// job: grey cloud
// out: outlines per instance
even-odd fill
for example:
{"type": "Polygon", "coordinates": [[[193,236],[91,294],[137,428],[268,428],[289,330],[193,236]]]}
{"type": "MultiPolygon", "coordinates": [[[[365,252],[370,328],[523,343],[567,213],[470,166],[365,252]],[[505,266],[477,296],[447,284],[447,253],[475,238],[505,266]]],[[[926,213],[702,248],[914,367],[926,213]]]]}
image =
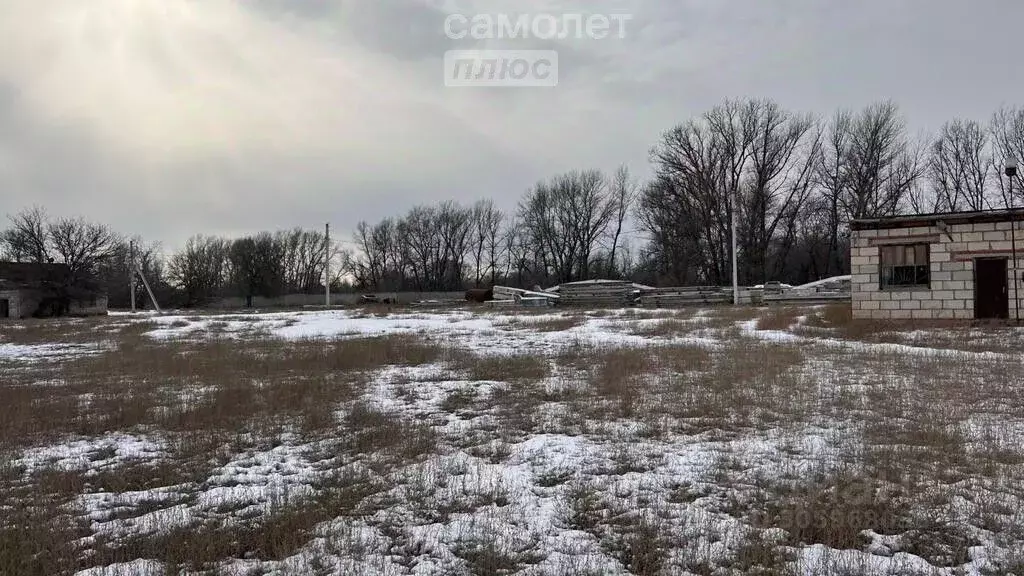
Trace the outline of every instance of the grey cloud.
{"type": "Polygon", "coordinates": [[[507,0],[96,0],[8,0],[0,5],[0,193],[5,212],[40,202],[56,213],[79,213],[175,246],[194,233],[231,233],[333,222],[342,235],[359,221],[400,213],[417,203],[492,197],[509,209],[532,182],[561,170],[629,164],[642,175],[647,168],[647,152],[661,131],[729,97],[769,96],[790,107],[822,114],[888,97],[900,103],[914,130],[928,131],[956,115],[984,119],[999,105],[1021,103],[1024,85],[1011,45],[1024,5],[1010,0],[960,0],[723,2],[716,0],[511,1],[507,0]],[[443,35],[446,13],[557,12],[632,13],[625,39],[453,41],[443,35]],[[445,49],[483,47],[558,49],[561,85],[553,89],[444,89],[440,63],[445,49]]]}

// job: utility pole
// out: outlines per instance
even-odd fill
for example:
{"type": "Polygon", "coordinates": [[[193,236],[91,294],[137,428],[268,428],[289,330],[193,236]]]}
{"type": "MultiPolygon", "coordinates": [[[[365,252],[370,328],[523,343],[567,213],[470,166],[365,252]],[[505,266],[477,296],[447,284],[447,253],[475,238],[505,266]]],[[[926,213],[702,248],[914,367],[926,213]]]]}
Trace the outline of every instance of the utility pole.
{"type": "Polygon", "coordinates": [[[137,309],[136,305],[135,284],[135,266],[136,264],[134,248],[134,240],[130,241],[129,256],[129,290],[130,296],[131,310],[134,314],[137,309]]]}
{"type": "Polygon", "coordinates": [[[331,304],[330,291],[330,285],[331,281],[330,272],[331,245],[330,234],[330,226],[328,222],[325,227],[325,305],[330,308],[331,304]]]}
{"type": "Polygon", "coordinates": [[[1009,184],[1009,189],[1008,203],[1010,210],[1011,233],[1012,255],[1011,276],[1014,293],[1014,298],[1015,322],[1019,325],[1020,321],[1018,268],[1016,244],[1016,234],[1017,220],[1014,212],[1013,189],[1013,183],[1014,179],[1017,175],[1018,167],[1017,159],[1012,156],[1006,160],[1005,173],[1008,178],[1009,184]]]}
{"type": "Polygon", "coordinates": [[[130,278],[129,286],[132,312],[136,312],[136,297],[135,293],[136,283],[136,275],[141,279],[155,311],[158,313],[162,312],[149,283],[142,269],[135,256],[134,241],[130,241],[130,262],[129,264],[130,270],[129,274],[130,278]]]}
{"type": "Polygon", "coordinates": [[[162,311],[158,304],[154,294],[148,281],[140,266],[136,266],[136,271],[141,279],[153,305],[154,309],[157,313],[162,313],[162,311]]]}
{"type": "Polygon", "coordinates": [[[738,206],[736,200],[736,195],[734,192],[732,200],[731,223],[732,267],[733,293],[734,306],[740,305],[739,296],[738,271],[737,240],[737,225],[736,223],[738,206]]]}

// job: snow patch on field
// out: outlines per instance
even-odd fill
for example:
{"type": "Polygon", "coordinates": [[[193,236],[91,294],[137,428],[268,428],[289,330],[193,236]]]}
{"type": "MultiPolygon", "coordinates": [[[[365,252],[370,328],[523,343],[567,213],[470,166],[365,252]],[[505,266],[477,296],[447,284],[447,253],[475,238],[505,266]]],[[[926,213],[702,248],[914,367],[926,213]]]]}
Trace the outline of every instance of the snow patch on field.
{"type": "Polygon", "coordinates": [[[75,576],[165,576],[164,564],[153,560],[138,559],[130,562],[114,564],[109,566],[89,569],[76,572],[75,576]]]}
{"type": "Polygon", "coordinates": [[[29,345],[6,343],[0,343],[0,361],[38,362],[43,361],[55,361],[64,360],[72,357],[99,353],[107,348],[96,344],[39,344],[29,345]]]}
{"type": "MultiPolygon", "coordinates": [[[[695,559],[711,565],[734,558],[738,547],[751,537],[786,539],[779,527],[759,533],[729,506],[743,506],[765,482],[795,484],[843,469],[843,457],[865,449],[860,429],[842,414],[823,413],[762,426],[712,427],[688,434],[679,421],[654,431],[652,423],[611,414],[599,420],[571,412],[574,405],[558,398],[571,396],[580,376],[556,372],[545,381],[525,383],[476,380],[441,363],[412,367],[384,367],[369,375],[356,401],[388,417],[426,427],[438,437],[436,451],[396,463],[379,454],[341,454],[330,449],[343,438],[309,440],[297,435],[280,439],[280,443],[226,455],[196,481],[142,491],[81,493],[74,502],[96,537],[120,541],[206,522],[244,523],[318,496],[326,478],[351,470],[378,483],[358,514],[339,516],[314,526],[312,541],[285,560],[232,559],[216,567],[219,573],[453,574],[466,572],[466,558],[485,545],[528,557],[518,574],[626,574],[626,568],[599,534],[566,524],[574,490],[590,490],[601,503],[605,531],[622,521],[646,515],[684,542],[667,551],[663,573],[686,573],[695,559]],[[494,399],[522,384],[551,399],[530,406],[528,414],[505,414],[494,399]],[[501,426],[501,418],[533,418],[530,430],[501,426]],[[561,423],[574,417],[582,423],[578,432],[561,423]]],[[[659,311],[641,319],[626,311],[604,311],[600,314],[477,314],[461,311],[367,315],[353,310],[212,316],[146,316],[159,327],[146,334],[156,340],[269,337],[289,341],[411,334],[482,355],[537,355],[552,363],[562,350],[678,345],[697,346],[713,354],[726,353],[725,331],[788,348],[796,347],[807,356],[795,370],[825,396],[840,388],[862,396],[880,375],[835,366],[833,351],[961,358],[965,361],[1007,359],[1008,354],[964,352],[927,347],[927,332],[913,336],[912,345],[846,341],[824,331],[820,337],[784,330],[760,330],[756,320],[722,321],[704,311],[672,320],[695,329],[658,335],[659,311]],[[542,325],[560,322],[568,327],[547,332],[542,325]]],[[[899,536],[866,533],[864,550],[838,550],[819,545],[793,547],[795,572],[815,576],[847,569],[866,574],[993,574],[993,556],[1004,553],[995,534],[978,533],[965,566],[937,569],[922,558],[900,550],[899,536]]],[[[169,457],[163,439],[141,435],[110,434],[28,449],[16,460],[30,472],[48,468],[84,472],[111,469],[136,461],[163,461],[169,457]]],[[[970,451],[1013,446],[1024,434],[1022,422],[987,419],[979,414],[960,426],[970,451]]],[[[143,559],[77,573],[83,576],[162,573],[162,564],[143,559]]],[[[331,407],[339,424],[353,411],[353,401],[331,407]]],[[[970,505],[957,495],[950,506],[951,523],[970,505]]],[[[1009,499],[1009,510],[1020,506],[1019,500],[1009,499]]],[[[973,489],[965,479],[958,489],[973,489]]]]}
{"type": "Polygon", "coordinates": [[[40,469],[54,469],[68,471],[94,470],[118,465],[131,460],[142,460],[158,458],[164,454],[164,445],[160,439],[123,434],[110,434],[97,438],[73,440],[26,450],[16,463],[30,472],[40,469]]]}
{"type": "MultiPolygon", "coordinates": [[[[288,340],[379,337],[400,334],[423,335],[442,338],[465,349],[485,353],[543,353],[570,346],[642,346],[650,344],[653,339],[624,332],[620,319],[581,317],[579,325],[556,331],[537,330],[535,326],[544,322],[563,320],[570,315],[559,313],[524,316],[496,314],[480,315],[469,312],[450,312],[388,315],[384,317],[367,316],[355,311],[337,310],[331,311],[275,313],[213,317],[164,316],[153,319],[160,327],[145,334],[151,338],[165,340],[203,338],[215,332],[219,335],[242,337],[253,334],[288,340]]],[[[710,344],[709,338],[670,339],[676,344],[691,341],[710,344]]]]}
{"type": "Polygon", "coordinates": [[[328,472],[320,465],[307,458],[311,447],[283,445],[264,451],[250,451],[234,456],[229,462],[217,468],[198,486],[192,484],[164,487],[159,489],[118,493],[90,493],[81,495],[78,502],[91,524],[94,534],[116,539],[158,533],[191,526],[211,517],[239,521],[264,515],[279,507],[290,505],[315,493],[313,485],[328,472]],[[141,508],[149,511],[139,514],[141,508]]]}

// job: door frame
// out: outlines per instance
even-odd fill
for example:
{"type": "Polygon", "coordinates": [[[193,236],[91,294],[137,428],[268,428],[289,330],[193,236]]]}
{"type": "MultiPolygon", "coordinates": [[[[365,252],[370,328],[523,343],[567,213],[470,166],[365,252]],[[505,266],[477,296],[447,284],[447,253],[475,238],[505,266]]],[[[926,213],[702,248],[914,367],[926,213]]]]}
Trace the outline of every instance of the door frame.
{"type": "Polygon", "coordinates": [[[974,318],[980,320],[1005,320],[1009,319],[1009,281],[1007,277],[1009,270],[1009,258],[1005,257],[974,258],[974,284],[973,288],[974,304],[974,318]],[[1001,262],[1003,266],[1002,287],[1002,306],[995,312],[1003,314],[996,316],[982,317],[980,313],[981,276],[979,274],[979,262],[1001,262]]]}

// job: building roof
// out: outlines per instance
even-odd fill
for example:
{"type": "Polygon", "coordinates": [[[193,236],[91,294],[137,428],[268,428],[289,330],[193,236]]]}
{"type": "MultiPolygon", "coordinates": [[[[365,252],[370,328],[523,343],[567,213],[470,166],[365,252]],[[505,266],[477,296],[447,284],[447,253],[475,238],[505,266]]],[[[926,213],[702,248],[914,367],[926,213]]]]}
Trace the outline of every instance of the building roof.
{"type": "Polygon", "coordinates": [[[0,284],[10,289],[13,287],[61,285],[66,283],[70,276],[70,268],[63,264],[7,262],[0,262],[0,284]]]}
{"type": "Polygon", "coordinates": [[[891,217],[856,219],[851,222],[850,226],[853,231],[863,230],[926,227],[934,226],[939,222],[943,222],[948,225],[1001,222],[1016,220],[1024,220],[1024,208],[1016,208],[1011,210],[1007,209],[980,211],[924,214],[896,216],[891,217]]]}

